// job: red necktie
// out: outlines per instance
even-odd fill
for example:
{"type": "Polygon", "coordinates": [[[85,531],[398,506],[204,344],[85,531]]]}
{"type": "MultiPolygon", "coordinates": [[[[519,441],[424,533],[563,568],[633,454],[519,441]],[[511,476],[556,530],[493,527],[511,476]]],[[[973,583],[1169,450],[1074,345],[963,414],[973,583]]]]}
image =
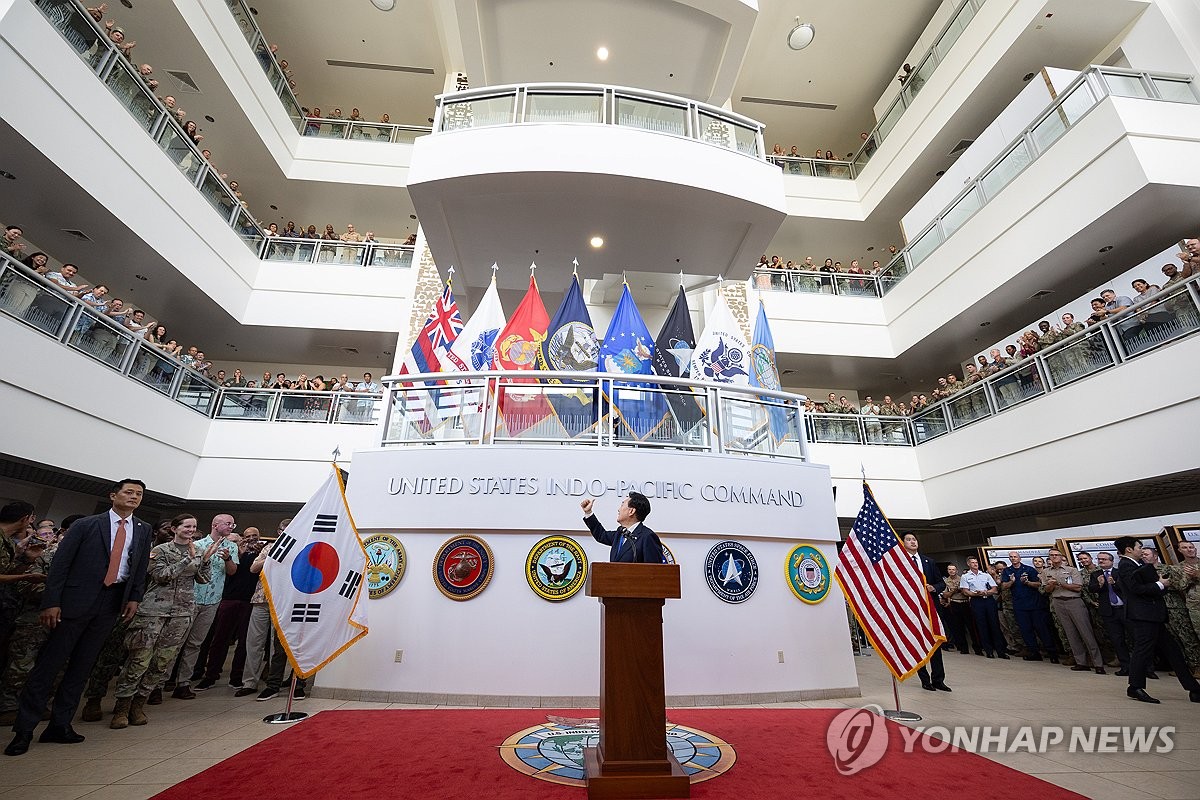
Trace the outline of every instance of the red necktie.
{"type": "Polygon", "coordinates": [[[104,580],[104,586],[111,586],[117,582],[124,548],[126,540],[126,523],[124,519],[119,519],[117,531],[110,555],[109,565],[104,580]]]}

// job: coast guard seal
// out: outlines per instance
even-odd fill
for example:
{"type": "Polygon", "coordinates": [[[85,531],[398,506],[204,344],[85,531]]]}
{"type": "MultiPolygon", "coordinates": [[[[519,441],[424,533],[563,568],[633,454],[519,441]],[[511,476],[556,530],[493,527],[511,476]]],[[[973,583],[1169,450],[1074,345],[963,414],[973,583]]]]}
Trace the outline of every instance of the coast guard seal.
{"type": "Polygon", "coordinates": [[[785,570],[788,585],[794,595],[805,603],[816,604],[824,600],[830,589],[830,571],[826,560],[821,552],[811,545],[798,545],[790,551],[785,561],[785,570]]]}
{"type": "Polygon", "coordinates": [[[557,602],[569,599],[582,589],[586,578],[588,564],[586,554],[575,541],[565,537],[551,536],[538,541],[528,554],[526,566],[526,578],[531,589],[544,599],[557,602]]]}
{"type": "Polygon", "coordinates": [[[724,541],[715,545],[708,553],[705,563],[705,573],[709,588],[718,598],[728,603],[741,603],[748,599],[756,589],[758,581],[758,569],[756,560],[750,551],[740,543],[732,541],[724,541]]]}
{"type": "Polygon", "coordinates": [[[381,598],[393,591],[403,578],[407,564],[406,552],[398,538],[389,534],[374,534],[362,541],[368,560],[366,576],[369,599],[381,598]]]}
{"type": "Polygon", "coordinates": [[[463,536],[450,539],[442,547],[433,565],[434,582],[445,597],[455,600],[469,600],[485,590],[494,573],[494,559],[489,546],[481,539],[471,536],[463,536]]]}

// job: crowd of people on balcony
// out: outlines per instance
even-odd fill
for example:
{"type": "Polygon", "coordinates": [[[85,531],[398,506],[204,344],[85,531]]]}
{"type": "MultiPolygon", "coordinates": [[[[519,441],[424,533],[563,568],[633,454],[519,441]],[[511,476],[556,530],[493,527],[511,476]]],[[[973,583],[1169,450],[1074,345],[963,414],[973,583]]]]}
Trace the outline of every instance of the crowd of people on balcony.
{"type": "MultiPolygon", "coordinates": [[[[807,256],[801,261],[785,260],[778,254],[770,256],[763,254],[755,267],[755,288],[762,289],[777,288],[785,284],[780,283],[787,272],[824,273],[832,277],[834,274],[874,276],[881,275],[898,252],[896,245],[890,244],[883,255],[887,262],[876,259],[871,262],[870,266],[865,266],[860,258],[851,258],[845,266],[842,261],[827,258],[819,265],[812,256],[807,256]]],[[[830,279],[829,287],[833,286],[830,279]]]]}

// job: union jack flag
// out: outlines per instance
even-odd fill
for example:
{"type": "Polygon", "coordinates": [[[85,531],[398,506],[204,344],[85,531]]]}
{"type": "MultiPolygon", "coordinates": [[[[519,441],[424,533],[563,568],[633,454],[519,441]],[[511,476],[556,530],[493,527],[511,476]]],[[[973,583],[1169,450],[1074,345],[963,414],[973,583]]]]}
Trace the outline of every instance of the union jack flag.
{"type": "MultiPolygon", "coordinates": [[[[425,323],[400,367],[399,375],[440,372],[442,362],[448,359],[448,353],[464,324],[448,278],[441,295],[433,307],[425,323]]],[[[427,435],[443,415],[443,393],[439,389],[425,388],[401,394],[397,399],[403,402],[409,416],[418,431],[427,435]]],[[[421,387],[445,386],[443,380],[420,382],[421,387]]],[[[404,388],[412,388],[415,384],[405,383],[404,388]]]]}

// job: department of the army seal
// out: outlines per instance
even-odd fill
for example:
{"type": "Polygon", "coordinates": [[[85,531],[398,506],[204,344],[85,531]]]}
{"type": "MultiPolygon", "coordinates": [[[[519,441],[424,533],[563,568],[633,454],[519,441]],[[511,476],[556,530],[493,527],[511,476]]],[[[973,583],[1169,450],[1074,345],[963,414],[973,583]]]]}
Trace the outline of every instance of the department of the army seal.
{"type": "MultiPolygon", "coordinates": [[[[582,787],[586,785],[583,757],[585,748],[597,746],[599,738],[599,727],[584,720],[577,720],[577,724],[551,723],[530,727],[508,737],[498,748],[505,763],[527,776],[558,784],[582,787]]],[[[694,784],[719,776],[729,770],[736,761],[736,753],[730,744],[708,733],[680,725],[668,723],[665,735],[668,747],[694,784]]]]}
{"type": "Polygon", "coordinates": [[[729,603],[742,603],[753,594],[758,582],[758,569],[756,560],[750,551],[740,543],[732,541],[724,541],[714,545],[706,557],[705,572],[709,589],[720,599],[729,603]]]}
{"type": "Polygon", "coordinates": [[[402,580],[407,564],[406,553],[402,544],[395,536],[380,533],[369,536],[362,542],[368,558],[366,576],[369,599],[379,599],[390,593],[402,580]]]}
{"type": "Polygon", "coordinates": [[[588,567],[587,557],[581,547],[573,540],[565,537],[551,536],[538,541],[527,555],[526,578],[532,590],[546,600],[559,601],[568,599],[583,589],[588,567]]]}
{"type": "Polygon", "coordinates": [[[494,559],[489,546],[481,539],[471,536],[463,536],[450,539],[442,547],[433,565],[433,577],[438,589],[447,597],[454,600],[469,600],[485,590],[494,573],[494,559]]]}
{"type": "Polygon", "coordinates": [[[815,604],[824,600],[830,589],[830,571],[826,560],[822,553],[811,545],[798,545],[790,551],[785,561],[785,570],[788,585],[794,595],[805,603],[815,604]]]}

